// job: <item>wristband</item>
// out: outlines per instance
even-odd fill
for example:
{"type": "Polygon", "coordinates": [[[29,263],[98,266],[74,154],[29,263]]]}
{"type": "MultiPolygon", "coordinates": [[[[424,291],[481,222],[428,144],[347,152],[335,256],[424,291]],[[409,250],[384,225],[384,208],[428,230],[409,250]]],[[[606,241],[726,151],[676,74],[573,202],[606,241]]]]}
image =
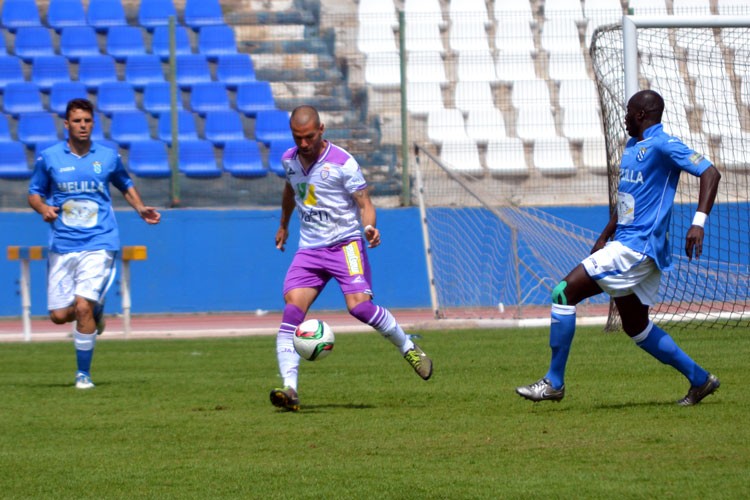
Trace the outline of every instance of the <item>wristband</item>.
{"type": "Polygon", "coordinates": [[[699,211],[697,211],[694,216],[693,220],[692,221],[692,225],[702,227],[704,227],[705,222],[708,216],[707,214],[699,211]]]}
{"type": "Polygon", "coordinates": [[[367,232],[369,228],[370,229],[374,229],[373,230],[375,229],[374,226],[367,224],[364,228],[364,232],[367,232]]]}

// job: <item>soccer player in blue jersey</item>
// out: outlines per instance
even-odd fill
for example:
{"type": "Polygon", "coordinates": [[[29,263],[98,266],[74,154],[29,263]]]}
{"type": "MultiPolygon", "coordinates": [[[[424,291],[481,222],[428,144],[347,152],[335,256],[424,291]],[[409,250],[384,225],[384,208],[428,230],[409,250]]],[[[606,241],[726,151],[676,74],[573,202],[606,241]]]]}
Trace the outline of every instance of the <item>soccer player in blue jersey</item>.
{"type": "Polygon", "coordinates": [[[518,395],[535,402],[546,400],[561,401],[565,394],[564,373],[576,325],[576,305],[586,298],[605,292],[614,298],[625,332],[639,347],[658,360],[675,368],[688,379],[690,386],[688,394],[677,402],[684,406],[695,405],[719,388],[719,379],[705,370],[686,354],[667,333],[649,319],[648,309],[657,300],[661,273],[671,267],[671,250],[667,235],[680,173],[684,171],[700,178],[697,212],[686,235],[685,252],[689,259],[701,257],[704,234],[704,224],[713,206],[721,175],[710,161],[664,131],[661,122],[665,102],[659,94],[649,89],[634,94],[628,103],[625,119],[626,128],[631,138],[626,144],[621,161],[617,209],[593,247],[591,255],[569,273],[553,290],[550,334],[551,360],[547,374],[536,383],[515,388],[518,395]]]}
{"type": "Polygon", "coordinates": [[[29,188],[28,203],[50,227],[48,267],[48,307],[52,323],[61,324],[76,321],[73,337],[77,360],[76,387],[80,389],[94,388],[90,374],[93,351],[97,336],[104,328],[103,307],[104,297],[115,276],[115,257],[120,248],[119,234],[111,199],[109,184],[113,184],[147,224],[158,224],[161,214],[152,207],[144,205],[117,152],[91,140],[94,106],[87,99],[73,99],[67,105],[64,125],[68,132],[68,139],[42,151],[37,159],[29,188]]]}
{"type": "Polygon", "coordinates": [[[371,326],[392,343],[421,378],[428,380],[432,373],[432,361],[405,333],[391,313],[385,308],[374,303],[371,285],[371,272],[366,249],[380,245],[380,233],[376,225],[376,211],[369,196],[366,181],[357,162],[348,152],[323,139],[324,126],[316,109],[311,106],[300,106],[293,111],[289,125],[296,145],[281,156],[287,179],[282,197],[281,223],[275,237],[276,246],[282,252],[289,235],[288,226],[296,206],[300,219],[299,247],[286,274],[283,291],[285,304],[276,343],[277,359],[284,386],[272,390],[269,396],[273,405],[291,411],[299,410],[297,383],[300,357],[293,348],[293,334],[313,303],[330,279],[336,279],[343,293],[349,313],[362,322],[371,326]]]}

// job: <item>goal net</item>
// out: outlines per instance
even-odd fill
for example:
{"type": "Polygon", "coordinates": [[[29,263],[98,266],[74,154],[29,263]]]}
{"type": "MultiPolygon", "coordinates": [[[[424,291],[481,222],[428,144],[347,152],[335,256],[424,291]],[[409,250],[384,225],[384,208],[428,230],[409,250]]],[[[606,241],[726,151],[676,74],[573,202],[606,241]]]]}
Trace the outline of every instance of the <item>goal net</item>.
{"type": "MultiPolygon", "coordinates": [[[[600,96],[605,130],[611,205],[615,202],[622,149],[627,136],[624,126],[625,102],[638,89],[652,88],[664,97],[666,107],[663,119],[665,131],[682,139],[689,146],[710,158],[722,174],[717,200],[706,226],[706,237],[701,258],[690,262],[684,254],[684,239],[697,205],[699,180],[689,175],[681,175],[669,235],[672,243],[674,269],[662,277],[661,302],[651,311],[662,321],[690,321],[686,324],[697,327],[734,324],[749,318],[750,274],[750,28],[750,23],[714,16],[708,20],[697,18],[627,16],[622,25],[602,26],[593,36],[590,51],[600,96]]],[[[616,311],[611,307],[610,324],[617,323],[616,311]]]]}

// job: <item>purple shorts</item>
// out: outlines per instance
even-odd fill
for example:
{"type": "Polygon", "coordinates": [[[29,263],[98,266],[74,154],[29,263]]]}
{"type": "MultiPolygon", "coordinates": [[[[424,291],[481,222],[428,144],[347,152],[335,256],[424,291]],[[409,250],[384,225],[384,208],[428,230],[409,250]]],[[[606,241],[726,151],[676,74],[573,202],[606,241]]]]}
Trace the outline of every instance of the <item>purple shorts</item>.
{"type": "Polygon", "coordinates": [[[335,278],[344,294],[364,293],[372,295],[371,284],[371,271],[364,245],[364,240],[360,238],[351,241],[340,243],[330,247],[298,250],[295,255],[286,275],[283,290],[284,295],[292,289],[303,288],[313,288],[321,290],[331,278],[335,278]]]}

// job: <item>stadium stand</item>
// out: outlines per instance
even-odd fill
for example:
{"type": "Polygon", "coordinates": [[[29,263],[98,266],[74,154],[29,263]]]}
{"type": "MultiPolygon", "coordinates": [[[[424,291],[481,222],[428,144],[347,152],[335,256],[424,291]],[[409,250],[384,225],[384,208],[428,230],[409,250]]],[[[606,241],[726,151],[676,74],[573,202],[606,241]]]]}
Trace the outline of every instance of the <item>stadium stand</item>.
{"type": "Polygon", "coordinates": [[[33,171],[29,168],[24,147],[20,142],[6,141],[0,141],[0,178],[5,179],[17,180],[22,179],[29,179],[33,171]]]}
{"type": "Polygon", "coordinates": [[[235,177],[244,178],[252,178],[263,177],[267,175],[268,171],[263,162],[259,147],[257,142],[245,139],[227,141],[224,145],[223,156],[223,170],[235,177]]]}
{"type": "Polygon", "coordinates": [[[41,26],[41,21],[38,8],[35,1],[25,0],[5,0],[2,4],[2,13],[0,17],[3,26],[11,33],[16,33],[19,28],[28,27],[36,27],[41,26]]]}
{"type": "Polygon", "coordinates": [[[225,23],[221,6],[219,0],[186,0],[184,11],[184,23],[196,32],[202,28],[208,26],[224,24],[225,23]]]}
{"type": "Polygon", "coordinates": [[[565,137],[557,136],[541,136],[534,139],[534,166],[544,175],[571,175],[576,173],[576,169],[569,146],[568,141],[565,137]]]}
{"type": "MultiPolygon", "coordinates": [[[[177,114],[177,128],[178,132],[177,141],[186,141],[198,139],[198,135],[194,117],[190,111],[184,110],[180,110],[177,114]]],[[[158,115],[158,138],[163,141],[171,147],[172,141],[172,133],[171,112],[165,112],[158,115]]]]}
{"type": "Polygon", "coordinates": [[[470,110],[466,119],[466,134],[473,140],[479,144],[486,144],[496,139],[504,137],[507,135],[504,118],[502,112],[494,106],[475,109],[470,110]]]}
{"type": "Polygon", "coordinates": [[[50,142],[58,140],[58,132],[53,114],[45,112],[31,112],[22,114],[18,117],[17,132],[18,140],[24,144],[27,148],[33,148],[38,142],[50,142]]]}
{"type": "MultiPolygon", "coordinates": [[[[170,111],[171,107],[171,102],[170,83],[166,82],[152,83],[145,84],[143,91],[143,99],[142,101],[143,109],[148,112],[151,116],[156,117],[160,114],[170,111]]],[[[178,98],[176,101],[177,107],[179,110],[183,109],[182,100],[178,98]]]]}
{"type": "Polygon", "coordinates": [[[210,69],[208,62],[203,55],[195,54],[186,54],[176,56],[176,74],[175,78],[179,87],[183,90],[189,90],[194,84],[211,82],[212,80],[210,69]]]}
{"type": "Polygon", "coordinates": [[[444,101],[440,84],[435,82],[407,82],[407,107],[409,112],[413,115],[423,117],[427,115],[430,111],[444,109],[444,101]]]}
{"type": "Polygon", "coordinates": [[[58,55],[52,55],[50,56],[39,56],[34,58],[31,73],[31,81],[37,84],[40,90],[44,93],[48,93],[53,84],[57,83],[70,81],[68,61],[64,56],[58,55]]]}
{"type": "Polygon", "coordinates": [[[127,111],[137,111],[135,95],[135,91],[131,83],[122,81],[116,81],[112,82],[105,82],[99,86],[96,103],[97,109],[107,117],[111,117],[113,113],[127,111]]]}
{"type": "Polygon", "coordinates": [[[235,54],[237,53],[237,45],[235,39],[235,33],[233,28],[224,24],[204,26],[199,32],[197,46],[198,52],[206,57],[209,61],[213,62],[217,61],[220,56],[235,54]]]}
{"type": "Polygon", "coordinates": [[[16,32],[14,45],[15,51],[15,55],[19,57],[26,63],[31,64],[34,58],[40,56],[55,55],[50,30],[42,26],[28,26],[24,27],[19,27],[16,32]]]}
{"type": "MultiPolygon", "coordinates": [[[[156,55],[164,62],[168,61],[170,48],[169,30],[168,26],[158,25],[153,28],[153,34],[151,44],[151,52],[156,55]]],[[[175,26],[175,55],[179,56],[192,54],[192,48],[189,34],[187,28],[183,26],[175,26]]]]}
{"type": "Polygon", "coordinates": [[[256,78],[252,59],[249,54],[239,53],[219,55],[216,62],[216,74],[217,80],[223,82],[228,89],[235,90],[242,84],[255,82],[256,78]]]}
{"type": "Polygon", "coordinates": [[[0,142],[6,142],[13,141],[13,139],[10,128],[8,116],[0,113],[0,142]]]}
{"type": "Polygon", "coordinates": [[[291,133],[289,129],[289,112],[280,110],[265,110],[256,112],[255,135],[256,140],[261,142],[268,146],[273,141],[285,139],[291,139],[291,133]]]}
{"type": "Polygon", "coordinates": [[[150,32],[154,32],[155,28],[162,26],[167,26],[171,16],[177,19],[177,13],[172,0],[150,0],[146,1],[140,1],[138,9],[138,24],[144,27],[150,32]]]}
{"type": "Polygon", "coordinates": [[[146,50],[142,30],[141,28],[134,26],[113,26],[108,30],[106,42],[106,53],[113,57],[119,63],[126,61],[128,57],[142,55],[146,54],[146,50]]]}
{"type": "Polygon", "coordinates": [[[99,55],[100,52],[96,33],[92,27],[88,26],[71,26],[63,29],[60,35],[60,53],[64,56],[71,62],[77,63],[81,57],[99,55]]]}
{"type": "Polygon", "coordinates": [[[112,113],[110,124],[109,138],[123,148],[127,149],[132,142],[146,140],[151,138],[147,116],[142,112],[137,110],[135,111],[120,111],[112,113]]]}
{"type": "Polygon", "coordinates": [[[157,55],[142,54],[140,55],[132,55],[128,57],[125,63],[125,80],[134,86],[136,90],[141,91],[149,84],[161,83],[165,81],[162,65],[157,55]]]}
{"type": "Polygon", "coordinates": [[[213,178],[220,177],[222,173],[221,169],[217,165],[212,143],[207,140],[201,139],[195,139],[193,140],[181,140],[179,145],[178,160],[179,170],[188,177],[205,178],[213,178]]]}
{"type": "Polygon", "coordinates": [[[3,96],[3,111],[11,115],[16,119],[21,115],[25,113],[34,113],[44,111],[42,99],[38,85],[32,82],[20,81],[22,82],[12,82],[5,85],[3,96]]]}
{"type": "Polygon", "coordinates": [[[46,21],[47,25],[52,28],[59,34],[63,28],[74,26],[83,26],[87,25],[84,7],[81,0],[50,0],[48,6],[46,21]]]}
{"type": "Polygon", "coordinates": [[[0,91],[4,91],[5,87],[10,83],[17,82],[24,82],[24,77],[22,63],[18,57],[11,55],[0,55],[0,91]]]}
{"type": "Polygon", "coordinates": [[[205,117],[204,130],[204,137],[219,148],[224,147],[226,142],[245,139],[242,120],[240,114],[233,110],[226,109],[224,110],[216,110],[212,111],[205,117]]]}
{"type": "Polygon", "coordinates": [[[215,111],[224,111],[230,108],[228,95],[225,87],[223,83],[214,81],[199,83],[192,86],[190,94],[190,104],[191,110],[202,117],[206,117],[207,114],[215,111]]]}
{"type": "Polygon", "coordinates": [[[487,167],[491,174],[503,177],[508,176],[512,177],[529,175],[529,170],[524,153],[524,147],[522,141],[516,137],[494,138],[488,142],[485,162],[487,167]]]}
{"type": "Polygon", "coordinates": [[[475,174],[480,174],[483,170],[476,143],[467,137],[463,138],[458,137],[444,141],[441,146],[440,159],[448,165],[453,170],[457,172],[475,174]]]}
{"type": "Polygon", "coordinates": [[[429,113],[427,119],[427,132],[429,140],[434,143],[439,144],[449,141],[454,141],[468,138],[465,127],[465,123],[463,115],[459,109],[449,108],[448,109],[434,110],[429,113]]]}
{"type": "Polygon", "coordinates": [[[167,147],[163,141],[151,139],[131,141],[128,157],[127,167],[130,172],[139,177],[146,178],[167,178],[171,176],[171,171],[169,163],[167,147]]]}
{"type": "Polygon", "coordinates": [[[286,173],[281,162],[281,159],[284,153],[289,149],[295,146],[294,141],[290,138],[284,138],[282,139],[272,140],[269,147],[268,162],[270,171],[281,177],[285,177],[286,173]]]}
{"type": "Polygon", "coordinates": [[[79,62],[78,73],[78,80],[84,84],[89,92],[96,93],[99,86],[104,83],[118,80],[116,67],[114,57],[103,53],[102,55],[82,57],[79,62]]]}
{"type": "MultiPolygon", "coordinates": [[[[105,33],[112,28],[126,26],[128,24],[124,7],[121,0],[89,0],[86,16],[88,24],[99,32],[105,33]]],[[[149,3],[154,0],[150,0],[142,3],[149,3]]]]}
{"type": "Polygon", "coordinates": [[[266,81],[254,81],[240,84],[237,88],[236,93],[236,106],[237,110],[246,115],[254,118],[259,111],[277,110],[275,103],[270,83],[266,81]]]}

